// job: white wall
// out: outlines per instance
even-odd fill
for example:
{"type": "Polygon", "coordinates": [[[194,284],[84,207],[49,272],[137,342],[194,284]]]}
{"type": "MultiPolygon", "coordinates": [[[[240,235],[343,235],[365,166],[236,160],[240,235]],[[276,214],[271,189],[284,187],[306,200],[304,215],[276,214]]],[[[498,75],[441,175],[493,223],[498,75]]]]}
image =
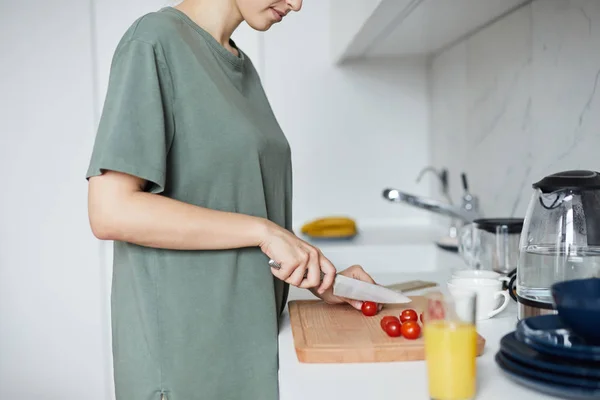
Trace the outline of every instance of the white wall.
{"type": "MultiPolygon", "coordinates": [[[[433,61],[431,68],[432,127],[431,131],[432,159],[435,165],[449,167],[456,178],[463,169],[468,172],[473,193],[479,195],[486,217],[524,216],[531,192],[531,184],[548,174],[571,169],[600,169],[597,151],[600,146],[600,25],[600,2],[596,0],[537,0],[439,55],[433,61]]],[[[454,195],[458,197],[460,186],[454,185],[454,195]]]]}
{"type": "Polygon", "coordinates": [[[417,185],[415,180],[420,170],[428,161],[428,109],[426,68],[423,60],[381,60],[349,64],[343,67],[332,66],[328,35],[330,22],[328,1],[305,1],[301,13],[289,15],[283,23],[274,27],[265,34],[265,87],[275,113],[292,146],[294,169],[294,220],[297,225],[319,216],[335,214],[347,214],[367,224],[392,222],[410,224],[426,224],[429,220],[427,213],[407,206],[385,202],[381,195],[383,189],[390,186],[425,195],[429,195],[429,186],[425,183],[417,185]]]}
{"type": "Polygon", "coordinates": [[[103,337],[106,306],[103,301],[97,242],[90,233],[87,220],[85,172],[93,139],[92,74],[90,15],[89,2],[73,0],[37,1],[34,8],[27,2],[0,2],[0,88],[0,178],[3,190],[0,201],[0,398],[22,400],[71,399],[106,400],[109,396],[105,372],[106,344],[103,337]]]}

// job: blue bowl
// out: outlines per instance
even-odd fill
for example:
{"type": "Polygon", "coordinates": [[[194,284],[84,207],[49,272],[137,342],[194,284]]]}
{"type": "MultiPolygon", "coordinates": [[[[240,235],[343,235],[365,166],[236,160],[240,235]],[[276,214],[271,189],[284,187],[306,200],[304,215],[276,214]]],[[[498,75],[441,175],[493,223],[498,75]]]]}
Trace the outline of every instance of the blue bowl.
{"type": "Polygon", "coordinates": [[[576,334],[589,343],[595,345],[600,344],[600,278],[585,279],[566,281],[557,283],[552,286],[551,290],[558,314],[563,323],[571,329],[576,334]]]}

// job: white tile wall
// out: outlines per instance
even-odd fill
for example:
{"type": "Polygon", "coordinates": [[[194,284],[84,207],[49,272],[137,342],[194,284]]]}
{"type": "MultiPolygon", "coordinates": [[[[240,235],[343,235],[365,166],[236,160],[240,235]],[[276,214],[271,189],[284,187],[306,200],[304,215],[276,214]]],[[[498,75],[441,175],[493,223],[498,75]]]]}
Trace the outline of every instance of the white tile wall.
{"type": "Polygon", "coordinates": [[[598,87],[600,76],[600,2],[596,0],[537,0],[435,57],[430,68],[432,105],[431,154],[434,165],[450,167],[452,173],[454,198],[460,195],[459,173],[466,170],[470,179],[472,191],[480,197],[482,208],[486,216],[524,216],[529,199],[531,183],[550,173],[579,168],[600,170],[600,161],[596,153],[600,145],[600,91],[598,87]]]}

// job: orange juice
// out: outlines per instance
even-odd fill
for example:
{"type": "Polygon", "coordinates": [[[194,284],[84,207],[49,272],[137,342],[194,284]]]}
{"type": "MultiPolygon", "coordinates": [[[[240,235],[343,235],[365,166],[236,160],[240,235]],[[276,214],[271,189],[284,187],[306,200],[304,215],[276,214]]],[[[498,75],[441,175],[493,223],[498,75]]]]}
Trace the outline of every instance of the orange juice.
{"type": "Polygon", "coordinates": [[[476,387],[476,356],[477,334],[475,325],[457,322],[440,321],[426,322],[424,327],[425,347],[425,353],[428,373],[429,389],[429,394],[432,399],[439,400],[465,400],[474,398],[476,387]]]}

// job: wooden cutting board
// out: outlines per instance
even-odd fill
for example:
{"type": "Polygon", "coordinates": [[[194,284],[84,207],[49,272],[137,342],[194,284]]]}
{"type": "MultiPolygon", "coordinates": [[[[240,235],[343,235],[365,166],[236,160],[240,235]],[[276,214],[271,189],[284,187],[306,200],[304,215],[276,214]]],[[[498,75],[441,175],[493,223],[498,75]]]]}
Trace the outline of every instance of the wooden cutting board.
{"type": "MultiPolygon", "coordinates": [[[[296,352],[300,362],[307,363],[352,363],[375,362],[411,361],[424,359],[424,341],[422,333],[420,338],[413,340],[408,340],[402,337],[391,338],[380,327],[380,319],[386,315],[393,315],[398,316],[403,309],[408,308],[415,309],[419,314],[425,309],[426,299],[421,296],[413,296],[410,304],[402,304],[386,305],[376,316],[368,317],[347,305],[330,305],[318,300],[293,301],[289,302],[289,311],[296,352]]],[[[477,356],[481,355],[485,345],[485,339],[478,334],[477,345],[477,356]]]]}

